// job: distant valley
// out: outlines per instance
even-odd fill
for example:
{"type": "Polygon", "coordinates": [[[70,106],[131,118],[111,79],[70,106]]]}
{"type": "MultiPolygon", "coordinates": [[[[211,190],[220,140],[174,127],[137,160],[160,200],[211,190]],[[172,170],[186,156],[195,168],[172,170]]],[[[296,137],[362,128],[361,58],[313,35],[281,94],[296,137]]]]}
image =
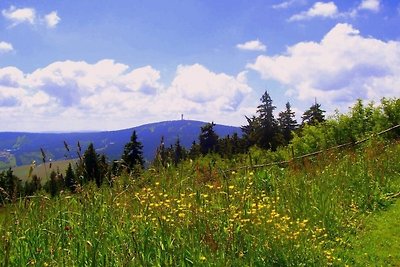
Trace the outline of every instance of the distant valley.
{"type": "MultiPolygon", "coordinates": [[[[29,164],[34,160],[40,164],[42,158],[40,148],[44,150],[47,158],[53,161],[67,159],[76,158],[78,149],[77,146],[79,140],[83,152],[89,143],[93,143],[98,153],[105,154],[109,160],[119,159],[123,151],[124,145],[128,142],[133,131],[136,130],[139,140],[143,145],[144,156],[147,161],[151,161],[154,157],[156,149],[160,144],[161,137],[164,136],[165,145],[168,146],[175,143],[178,137],[182,145],[189,149],[193,141],[197,142],[201,127],[206,122],[187,120],[179,120],[175,121],[168,121],[148,124],[132,128],[115,131],[94,132],[72,133],[39,133],[17,132],[0,132],[0,170],[2,169],[29,164]],[[68,144],[70,152],[65,148],[64,141],[68,144]]],[[[241,134],[241,129],[237,127],[220,125],[216,125],[214,128],[217,133],[221,137],[235,133],[241,134]]]]}

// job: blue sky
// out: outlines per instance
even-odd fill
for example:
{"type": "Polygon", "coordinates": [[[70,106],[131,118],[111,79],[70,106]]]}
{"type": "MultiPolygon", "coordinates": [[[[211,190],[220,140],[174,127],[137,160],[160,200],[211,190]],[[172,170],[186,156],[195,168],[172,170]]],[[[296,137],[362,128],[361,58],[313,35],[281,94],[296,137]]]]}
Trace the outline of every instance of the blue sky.
{"type": "Polygon", "coordinates": [[[150,122],[179,119],[182,112],[186,118],[242,126],[245,122],[244,115],[253,115],[263,91],[268,90],[279,112],[288,100],[299,117],[316,99],[330,115],[336,109],[344,112],[358,97],[367,101],[378,101],[383,97],[400,97],[400,1],[388,0],[321,1],[303,0],[273,0],[167,1],[161,0],[121,1],[8,1],[0,0],[0,131],[59,131],[110,130],[126,128],[150,122]]]}

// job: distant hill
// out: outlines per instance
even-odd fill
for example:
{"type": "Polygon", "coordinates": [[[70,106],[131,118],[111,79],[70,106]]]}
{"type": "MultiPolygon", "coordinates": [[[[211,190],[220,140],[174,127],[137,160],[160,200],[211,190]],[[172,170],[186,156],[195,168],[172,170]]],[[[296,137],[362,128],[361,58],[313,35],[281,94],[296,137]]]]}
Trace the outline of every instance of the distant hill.
{"type": "MultiPolygon", "coordinates": [[[[198,137],[200,132],[200,128],[206,122],[187,120],[179,120],[175,121],[168,121],[148,124],[132,128],[115,131],[72,133],[39,133],[17,132],[0,132],[0,169],[29,164],[34,160],[41,163],[41,155],[40,148],[44,148],[47,158],[54,160],[59,160],[77,157],[77,143],[80,142],[83,152],[89,143],[93,143],[98,153],[105,154],[110,160],[120,158],[124,146],[129,140],[133,130],[136,130],[139,140],[144,146],[143,152],[146,160],[153,160],[156,149],[160,143],[161,136],[164,136],[166,146],[173,144],[179,136],[182,145],[189,148],[194,140],[198,143],[198,137]],[[68,153],[64,145],[64,140],[70,148],[70,153],[68,153]]],[[[241,136],[241,129],[238,127],[219,125],[215,125],[215,129],[218,135],[222,137],[227,135],[231,135],[236,132],[241,136]]]]}

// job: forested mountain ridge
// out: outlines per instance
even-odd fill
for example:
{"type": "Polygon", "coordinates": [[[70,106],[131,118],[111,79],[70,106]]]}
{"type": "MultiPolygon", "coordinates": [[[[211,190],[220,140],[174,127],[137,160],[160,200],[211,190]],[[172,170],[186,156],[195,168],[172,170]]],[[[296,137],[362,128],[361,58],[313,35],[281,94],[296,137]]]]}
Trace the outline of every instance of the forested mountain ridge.
{"type": "MultiPolygon", "coordinates": [[[[0,170],[12,166],[17,166],[29,164],[34,160],[41,162],[41,147],[45,152],[48,158],[54,160],[77,157],[76,153],[78,141],[84,151],[89,143],[93,143],[99,153],[105,154],[111,160],[120,158],[123,150],[124,145],[128,142],[131,135],[134,129],[137,133],[139,140],[144,146],[143,152],[145,160],[152,160],[159,145],[162,136],[164,136],[165,145],[168,146],[175,143],[178,137],[182,146],[189,148],[193,141],[197,142],[201,127],[205,122],[189,120],[178,120],[174,121],[167,121],[147,124],[132,128],[114,131],[65,133],[39,133],[17,132],[0,132],[0,170]],[[68,145],[71,151],[67,151],[64,142],[68,145]]],[[[241,134],[241,129],[237,127],[221,125],[216,125],[215,128],[217,134],[221,137],[235,133],[241,134]]]]}

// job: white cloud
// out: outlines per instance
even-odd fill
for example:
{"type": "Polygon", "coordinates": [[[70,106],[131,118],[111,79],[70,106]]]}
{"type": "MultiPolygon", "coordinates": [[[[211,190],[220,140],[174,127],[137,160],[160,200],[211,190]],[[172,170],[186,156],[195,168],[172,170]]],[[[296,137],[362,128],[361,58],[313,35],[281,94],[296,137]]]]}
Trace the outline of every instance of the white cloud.
{"type": "Polygon", "coordinates": [[[52,11],[52,12],[46,15],[45,15],[44,19],[47,27],[50,28],[55,28],[56,26],[60,21],[61,20],[56,11],[52,11]]]}
{"type": "Polygon", "coordinates": [[[332,2],[317,2],[308,10],[292,16],[289,20],[290,21],[296,21],[305,20],[317,17],[326,18],[333,18],[337,17],[339,13],[337,7],[334,2],[330,1],[332,2]]]}
{"type": "Polygon", "coordinates": [[[87,129],[100,129],[104,130],[124,128],[148,122],[177,118],[184,112],[186,118],[215,121],[225,123],[237,122],[237,117],[243,117],[245,108],[242,103],[253,90],[246,84],[246,72],[239,73],[236,77],[221,73],[215,73],[200,64],[178,66],[175,76],[170,84],[164,84],[160,82],[161,76],[159,71],[150,66],[133,69],[126,65],[107,59],[92,64],[82,61],[71,61],[55,62],[43,68],[35,70],[31,73],[25,73],[14,67],[0,68],[0,119],[3,130],[26,130],[37,131],[54,130],[67,131],[87,129]]]}
{"type": "Polygon", "coordinates": [[[305,4],[306,2],[306,0],[287,0],[289,1],[284,1],[278,4],[272,5],[272,8],[277,9],[286,9],[297,4],[305,4]]]}
{"type": "Polygon", "coordinates": [[[272,56],[259,56],[253,64],[248,65],[248,68],[255,70],[261,74],[262,78],[275,80],[286,86],[289,94],[294,95],[303,100],[318,98],[318,100],[332,107],[346,107],[358,98],[373,100],[378,100],[383,97],[399,96],[400,80],[400,41],[383,41],[369,37],[362,37],[359,31],[348,24],[338,24],[329,31],[320,42],[300,42],[288,48],[285,54],[272,56]]]}
{"type": "Polygon", "coordinates": [[[11,28],[19,24],[26,23],[33,25],[39,24],[44,25],[49,28],[55,28],[61,19],[58,15],[57,11],[53,11],[42,17],[42,16],[35,14],[37,13],[35,9],[26,7],[24,8],[16,8],[15,6],[11,6],[7,9],[2,9],[2,15],[11,22],[11,28]]]}
{"type": "Polygon", "coordinates": [[[289,7],[293,4],[294,1],[293,0],[291,1],[285,1],[278,4],[272,5],[272,8],[277,9],[285,9],[289,7]]]}
{"type": "Polygon", "coordinates": [[[378,12],[380,9],[380,0],[362,0],[362,1],[358,7],[359,10],[367,10],[375,12],[378,12]]]}
{"type": "Polygon", "coordinates": [[[12,26],[19,25],[17,24],[23,23],[35,24],[36,14],[35,9],[31,8],[20,8],[18,9],[14,6],[12,6],[8,9],[1,10],[4,17],[12,22],[12,26]]]}
{"type": "Polygon", "coordinates": [[[14,49],[11,43],[6,42],[2,41],[0,43],[0,54],[10,52],[14,50],[14,49]]]}
{"type": "Polygon", "coordinates": [[[237,44],[236,47],[241,50],[256,51],[266,51],[267,47],[263,43],[258,40],[251,40],[253,41],[249,41],[242,44],[237,44]]]}

